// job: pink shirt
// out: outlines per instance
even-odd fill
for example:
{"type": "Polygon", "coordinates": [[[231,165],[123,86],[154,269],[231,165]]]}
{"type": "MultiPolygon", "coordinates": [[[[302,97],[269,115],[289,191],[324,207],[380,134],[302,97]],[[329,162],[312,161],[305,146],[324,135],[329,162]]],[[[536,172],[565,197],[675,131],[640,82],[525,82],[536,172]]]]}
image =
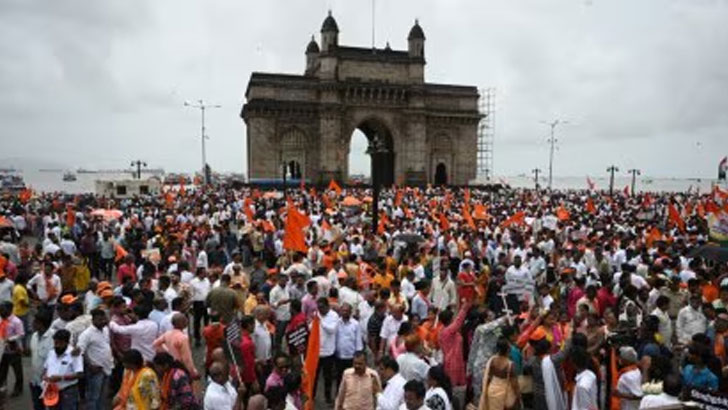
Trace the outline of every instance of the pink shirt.
{"type": "Polygon", "coordinates": [[[194,377],[198,375],[197,371],[194,364],[191,353],[188,336],[182,331],[178,329],[173,329],[164,333],[155,340],[153,344],[154,348],[160,351],[166,351],[177,360],[184,364],[190,374],[194,377]]]}

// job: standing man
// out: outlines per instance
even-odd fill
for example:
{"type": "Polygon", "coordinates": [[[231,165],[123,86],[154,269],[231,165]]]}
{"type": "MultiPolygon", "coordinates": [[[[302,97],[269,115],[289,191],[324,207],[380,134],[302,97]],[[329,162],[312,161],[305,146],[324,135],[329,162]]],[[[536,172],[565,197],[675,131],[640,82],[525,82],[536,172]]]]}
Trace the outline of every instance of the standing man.
{"type": "Polygon", "coordinates": [[[365,353],[360,351],[356,353],[353,359],[353,367],[346,370],[342,376],[334,409],[337,410],[370,410],[375,408],[376,402],[376,397],[382,390],[378,374],[372,369],[366,367],[366,357],[365,353]]]}
{"type": "Polygon", "coordinates": [[[259,305],[254,309],[255,323],[254,331],[252,337],[253,342],[255,346],[255,360],[259,383],[264,387],[272,355],[272,336],[266,325],[269,317],[269,307],[264,305],[259,305]]]}
{"type": "Polygon", "coordinates": [[[140,352],[146,362],[151,362],[155,355],[153,344],[157,336],[159,328],[155,322],[148,318],[151,309],[143,305],[139,305],[134,308],[134,312],[138,320],[136,323],[127,325],[119,325],[113,321],[108,326],[113,333],[117,334],[130,336],[131,342],[131,348],[140,352]]]}
{"type": "Polygon", "coordinates": [[[404,386],[404,395],[405,409],[401,410],[431,410],[424,403],[426,392],[425,385],[421,382],[417,380],[410,380],[404,386]]]}
{"type": "Polygon", "coordinates": [[[0,306],[0,338],[5,344],[5,348],[0,361],[0,385],[5,386],[6,384],[9,367],[12,367],[15,375],[15,384],[12,397],[16,397],[22,395],[24,381],[22,363],[22,342],[25,334],[22,322],[16,316],[12,314],[13,308],[12,302],[3,302],[0,306]]]}
{"type": "Polygon", "coordinates": [[[35,275],[28,283],[28,288],[32,289],[42,305],[52,311],[55,306],[58,297],[62,290],[60,277],[54,273],[55,266],[54,268],[53,262],[46,260],[43,264],[43,272],[35,275]]]}
{"type": "Polygon", "coordinates": [[[270,304],[274,311],[276,319],[276,324],[275,345],[277,350],[281,350],[281,343],[287,326],[291,319],[290,306],[290,296],[287,289],[288,277],[284,274],[279,274],[277,280],[276,286],[271,290],[270,297],[270,304]]]}
{"type": "Polygon", "coordinates": [[[86,367],[85,371],[86,385],[86,410],[101,410],[105,408],[103,404],[106,400],[107,384],[114,365],[110,342],[109,330],[107,326],[108,320],[106,313],[101,309],[97,308],[91,311],[92,326],[83,331],[79,337],[75,354],[81,354],[85,359],[86,367]]]}
{"type": "Polygon", "coordinates": [[[45,311],[40,311],[34,316],[33,323],[33,328],[35,331],[31,337],[30,341],[31,363],[30,388],[33,405],[34,410],[46,410],[40,397],[42,390],[41,384],[44,371],[45,362],[50,352],[53,348],[53,331],[49,330],[52,319],[52,313],[45,311]]]}
{"type": "Polygon", "coordinates": [[[376,406],[376,410],[398,410],[404,401],[404,386],[407,382],[399,372],[399,365],[393,358],[386,356],[379,361],[379,374],[381,379],[385,385],[384,391],[377,395],[376,406]]]}
{"type": "Polygon", "coordinates": [[[357,320],[351,318],[352,308],[348,303],[343,303],[340,308],[341,318],[336,333],[336,380],[340,380],[345,371],[352,366],[353,360],[355,353],[363,350],[363,340],[361,332],[361,328],[357,320]]]}
{"type": "Polygon", "coordinates": [[[196,276],[190,282],[190,286],[192,290],[193,313],[195,346],[197,347],[201,346],[201,323],[204,322],[205,327],[209,322],[209,320],[205,303],[211,288],[209,280],[206,276],[206,269],[202,267],[197,267],[196,276]]]}
{"type": "MultiPolygon", "coordinates": [[[[316,380],[318,381],[320,373],[323,373],[325,399],[328,405],[333,403],[332,394],[332,386],[334,382],[333,378],[334,374],[336,342],[337,328],[340,321],[339,315],[334,311],[330,309],[328,298],[322,297],[318,299],[317,305],[320,318],[320,334],[319,365],[317,371],[316,380]]],[[[318,383],[316,381],[313,392],[316,392],[318,383]]]]}
{"type": "Polygon", "coordinates": [[[429,297],[433,305],[438,308],[438,311],[443,311],[450,307],[456,308],[457,302],[457,293],[455,284],[450,277],[446,268],[439,270],[439,274],[434,277],[432,283],[429,297]]]}
{"type": "Polygon", "coordinates": [[[50,383],[54,383],[58,387],[59,400],[57,404],[57,408],[64,409],[77,409],[79,398],[78,381],[83,375],[84,369],[82,356],[72,356],[72,350],[69,345],[71,333],[64,329],[59,329],[53,336],[54,347],[50,352],[45,363],[43,380],[50,383]]]}

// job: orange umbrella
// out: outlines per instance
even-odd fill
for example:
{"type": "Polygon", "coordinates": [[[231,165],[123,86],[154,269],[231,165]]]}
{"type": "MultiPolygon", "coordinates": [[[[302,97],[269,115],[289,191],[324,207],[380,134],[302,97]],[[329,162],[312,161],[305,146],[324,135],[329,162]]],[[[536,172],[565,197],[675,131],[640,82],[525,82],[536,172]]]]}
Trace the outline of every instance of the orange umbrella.
{"type": "Polygon", "coordinates": [[[351,196],[348,196],[344,198],[344,200],[340,203],[344,206],[359,206],[363,203],[361,201],[351,196]]]}
{"type": "Polygon", "coordinates": [[[92,217],[93,216],[103,217],[102,218],[107,221],[118,219],[123,215],[123,212],[117,209],[96,209],[91,212],[92,217]]]}

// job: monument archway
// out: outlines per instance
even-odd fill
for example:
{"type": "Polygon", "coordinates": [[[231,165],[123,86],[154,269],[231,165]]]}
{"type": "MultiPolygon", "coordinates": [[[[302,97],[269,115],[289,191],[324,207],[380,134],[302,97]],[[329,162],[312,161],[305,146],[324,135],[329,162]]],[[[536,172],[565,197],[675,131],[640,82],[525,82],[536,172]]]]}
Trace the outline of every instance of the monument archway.
{"type": "Polygon", "coordinates": [[[378,178],[382,185],[423,185],[436,182],[438,163],[445,164],[445,183],[464,185],[475,179],[477,164],[477,128],[481,118],[478,109],[478,91],[474,86],[425,83],[425,34],[417,21],[408,33],[406,49],[356,47],[341,45],[338,38],[339,30],[333,16],[329,15],[322,24],[320,42],[312,38],[305,50],[305,70],[303,75],[253,72],[245,94],[247,102],[240,113],[246,124],[249,181],[253,182],[280,178],[281,163],[298,162],[303,179],[313,183],[326,184],[332,179],[345,183],[350,175],[348,159],[354,129],[360,129],[367,137],[372,154],[371,169],[379,171],[378,178]]]}
{"type": "Polygon", "coordinates": [[[434,181],[435,185],[446,185],[447,183],[447,168],[445,164],[441,162],[437,164],[435,172],[434,181]]]}

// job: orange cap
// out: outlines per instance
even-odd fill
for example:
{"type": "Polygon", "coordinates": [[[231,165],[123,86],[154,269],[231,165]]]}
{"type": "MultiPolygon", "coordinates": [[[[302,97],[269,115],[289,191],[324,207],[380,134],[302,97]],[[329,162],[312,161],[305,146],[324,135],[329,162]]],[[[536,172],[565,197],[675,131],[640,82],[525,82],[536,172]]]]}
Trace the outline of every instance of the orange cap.
{"type": "Polygon", "coordinates": [[[61,297],[60,302],[63,304],[69,305],[74,303],[77,301],[77,297],[76,297],[72,295],[68,294],[61,297]]]}
{"type": "Polygon", "coordinates": [[[56,383],[48,383],[43,393],[43,401],[44,405],[48,407],[52,407],[59,403],[59,389],[56,383]]]}

